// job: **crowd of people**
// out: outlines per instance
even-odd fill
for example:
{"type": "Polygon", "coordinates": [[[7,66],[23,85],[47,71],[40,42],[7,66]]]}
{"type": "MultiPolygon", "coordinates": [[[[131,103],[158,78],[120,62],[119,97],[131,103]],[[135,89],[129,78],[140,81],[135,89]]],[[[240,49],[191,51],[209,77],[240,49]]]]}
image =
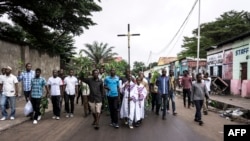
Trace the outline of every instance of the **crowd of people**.
{"type": "MultiPolygon", "coordinates": [[[[157,78],[155,82],[152,82],[150,72],[147,78],[141,71],[136,77],[132,75],[130,69],[126,70],[123,77],[117,76],[114,67],[107,73],[104,68],[96,69],[93,70],[91,76],[86,75],[75,77],[74,70],[70,69],[68,75],[65,74],[63,69],[52,71],[52,76],[47,80],[41,76],[42,70],[39,68],[32,70],[32,65],[27,63],[23,72],[18,72],[17,76],[12,74],[12,68],[8,66],[2,69],[2,75],[0,75],[0,84],[1,100],[0,100],[2,115],[1,121],[5,120],[9,117],[10,121],[15,119],[16,98],[18,95],[18,83],[21,82],[23,87],[22,89],[26,102],[30,101],[32,103],[33,111],[28,115],[35,125],[42,118],[40,110],[40,105],[42,97],[50,97],[53,107],[53,119],[59,120],[64,110],[66,118],[74,118],[74,105],[79,103],[79,98],[81,98],[81,102],[83,106],[83,110],[84,118],[91,114],[93,115],[93,122],[92,124],[95,129],[99,129],[99,123],[102,111],[107,110],[110,114],[110,127],[119,128],[119,119],[123,120],[125,125],[126,125],[133,130],[134,126],[139,127],[145,116],[145,104],[150,101],[151,109],[156,115],[160,115],[160,111],[162,111],[162,120],[166,120],[166,115],[170,110],[170,103],[171,101],[172,112],[173,116],[177,115],[175,101],[176,83],[178,80],[174,77],[174,73],[171,69],[168,76],[166,69],[162,69],[161,75],[157,78]],[[7,105],[10,105],[11,113],[8,117],[7,109],[7,105]],[[64,109],[62,109],[63,103],[64,101],[64,109]]],[[[196,79],[194,83],[186,70],[181,81],[181,85],[183,89],[183,103],[186,108],[186,96],[188,100],[187,108],[190,108],[191,104],[195,105],[196,111],[194,121],[199,122],[200,125],[204,124],[201,119],[201,112],[202,106],[206,115],[208,110],[202,105],[206,104],[205,100],[209,98],[209,89],[211,81],[207,73],[203,79],[200,73],[196,75],[196,79]]]]}

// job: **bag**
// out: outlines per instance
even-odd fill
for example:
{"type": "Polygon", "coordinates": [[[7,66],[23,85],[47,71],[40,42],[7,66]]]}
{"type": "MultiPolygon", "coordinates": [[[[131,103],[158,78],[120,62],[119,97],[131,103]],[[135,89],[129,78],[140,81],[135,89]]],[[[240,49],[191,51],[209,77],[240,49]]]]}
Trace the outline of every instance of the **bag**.
{"type": "Polygon", "coordinates": [[[33,112],[33,108],[31,102],[29,101],[25,104],[24,111],[24,115],[27,116],[31,113],[33,112]]]}

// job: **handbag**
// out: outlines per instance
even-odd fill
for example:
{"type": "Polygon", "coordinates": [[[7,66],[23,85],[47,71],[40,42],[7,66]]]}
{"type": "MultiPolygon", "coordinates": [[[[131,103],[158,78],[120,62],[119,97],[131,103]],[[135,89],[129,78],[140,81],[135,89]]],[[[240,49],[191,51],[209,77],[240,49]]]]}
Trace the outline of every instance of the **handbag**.
{"type": "Polygon", "coordinates": [[[25,104],[24,111],[24,115],[27,116],[31,113],[33,112],[33,108],[30,100],[25,104]]]}

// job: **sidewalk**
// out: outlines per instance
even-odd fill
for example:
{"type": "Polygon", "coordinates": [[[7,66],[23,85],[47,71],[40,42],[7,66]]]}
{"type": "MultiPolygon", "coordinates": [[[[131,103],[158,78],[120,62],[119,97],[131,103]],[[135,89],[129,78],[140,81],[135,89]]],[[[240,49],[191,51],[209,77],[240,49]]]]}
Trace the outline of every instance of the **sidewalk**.
{"type": "MultiPolygon", "coordinates": [[[[30,120],[30,118],[25,116],[24,113],[24,107],[26,103],[25,98],[23,97],[18,97],[16,103],[16,115],[15,120],[10,120],[9,117],[4,121],[0,121],[0,132],[7,129],[22,123],[26,121],[30,120]]],[[[49,106],[47,110],[46,108],[46,112],[48,112],[52,110],[51,101],[49,101],[49,106]]],[[[8,114],[10,114],[10,109],[7,110],[8,114]]],[[[2,115],[0,116],[1,118],[2,116],[2,115]]]]}
{"type": "MultiPolygon", "coordinates": [[[[212,100],[225,104],[240,108],[242,108],[246,110],[249,110],[250,112],[250,99],[244,98],[239,96],[229,95],[211,95],[208,97],[212,100]]],[[[177,88],[177,92],[181,95],[182,95],[182,89],[177,88]]]]}

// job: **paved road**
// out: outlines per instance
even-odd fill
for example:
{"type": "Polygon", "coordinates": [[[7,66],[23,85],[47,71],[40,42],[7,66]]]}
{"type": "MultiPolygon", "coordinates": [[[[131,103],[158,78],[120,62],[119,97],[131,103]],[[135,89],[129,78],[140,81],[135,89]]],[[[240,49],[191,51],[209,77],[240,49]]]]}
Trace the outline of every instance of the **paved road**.
{"type": "Polygon", "coordinates": [[[7,140],[12,141],[16,140],[21,141],[39,141],[41,140],[46,141],[50,140],[57,141],[69,141],[67,140],[76,141],[80,140],[93,141],[111,141],[109,140],[118,141],[163,141],[167,140],[176,141],[223,141],[223,124],[238,124],[220,117],[216,114],[211,112],[206,116],[202,116],[205,123],[203,126],[199,126],[198,124],[193,121],[194,108],[188,109],[183,107],[181,96],[176,98],[177,104],[177,109],[178,115],[174,116],[170,114],[167,115],[167,120],[163,121],[160,116],[155,115],[152,111],[147,111],[147,116],[143,122],[142,126],[134,129],[130,129],[121,124],[119,130],[109,126],[110,120],[106,113],[102,114],[100,128],[98,131],[93,129],[92,124],[92,117],[90,116],[86,118],[82,118],[82,106],[76,104],[76,112],[75,117],[71,118],[66,118],[64,113],[60,120],[55,120],[51,119],[53,113],[48,112],[37,125],[33,125],[32,121],[28,121],[6,130],[0,133],[0,140],[7,140]]]}

